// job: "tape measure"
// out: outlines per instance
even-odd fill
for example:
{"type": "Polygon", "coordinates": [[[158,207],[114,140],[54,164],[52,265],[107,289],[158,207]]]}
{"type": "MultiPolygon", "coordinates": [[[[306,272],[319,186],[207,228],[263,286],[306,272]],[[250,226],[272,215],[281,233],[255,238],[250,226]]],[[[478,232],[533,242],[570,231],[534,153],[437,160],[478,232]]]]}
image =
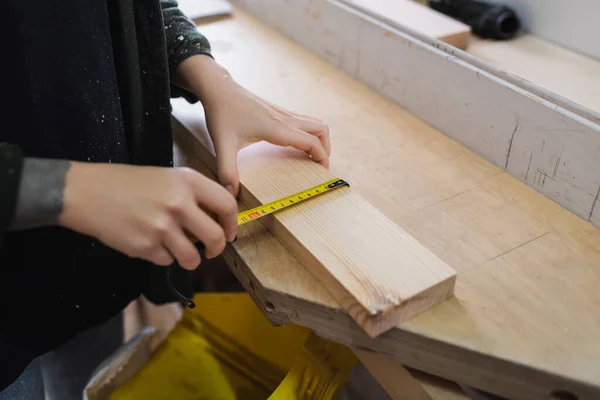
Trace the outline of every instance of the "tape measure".
{"type": "Polygon", "coordinates": [[[349,184],[340,178],[336,178],[327,182],[278,200],[238,213],[238,226],[248,223],[264,216],[294,205],[318,196],[334,189],[345,186],[349,186],[349,184]]]}
{"type": "MultiPolygon", "coordinates": [[[[238,226],[254,221],[262,217],[318,196],[340,187],[350,185],[339,177],[329,181],[311,188],[261,206],[256,207],[239,213],[237,217],[238,222],[238,226]]],[[[176,261],[167,268],[167,282],[174,295],[188,308],[194,308],[195,304],[193,300],[180,293],[174,285],[172,281],[172,273],[174,269],[181,268],[176,261]]],[[[200,250],[204,245],[192,236],[188,234],[188,236],[200,250]]]]}

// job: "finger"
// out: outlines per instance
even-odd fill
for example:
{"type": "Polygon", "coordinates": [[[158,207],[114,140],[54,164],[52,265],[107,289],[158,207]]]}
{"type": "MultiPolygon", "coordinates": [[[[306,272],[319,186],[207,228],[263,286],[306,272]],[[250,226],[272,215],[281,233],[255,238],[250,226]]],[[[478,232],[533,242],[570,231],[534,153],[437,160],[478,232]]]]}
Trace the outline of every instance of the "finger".
{"type": "Polygon", "coordinates": [[[216,152],[217,166],[217,174],[220,182],[234,197],[238,195],[239,191],[239,175],[237,167],[237,158],[238,150],[235,143],[225,143],[223,144],[219,143],[215,148],[216,152]]]}
{"type": "Polygon", "coordinates": [[[157,265],[166,266],[170,265],[174,262],[174,258],[167,249],[162,246],[158,246],[160,247],[155,248],[145,255],[143,258],[157,265]]]}
{"type": "Polygon", "coordinates": [[[188,270],[193,270],[197,268],[201,261],[201,257],[197,249],[188,237],[184,233],[181,229],[171,229],[163,241],[164,245],[170,253],[178,261],[179,265],[188,270]]]}
{"type": "Polygon", "coordinates": [[[276,134],[269,135],[268,141],[274,144],[282,146],[291,146],[295,148],[306,152],[311,156],[313,160],[318,162],[326,168],[329,168],[329,158],[325,149],[320,141],[317,137],[288,125],[286,123],[282,123],[279,129],[275,129],[276,134]]]}
{"type": "Polygon", "coordinates": [[[326,151],[328,156],[331,154],[331,146],[330,142],[329,129],[327,125],[317,120],[311,119],[302,118],[294,117],[284,117],[284,120],[289,124],[298,129],[302,130],[311,134],[318,137],[326,151]]]}
{"type": "MultiPolygon", "coordinates": [[[[191,209],[201,211],[195,204],[201,204],[206,209],[218,215],[218,220],[225,234],[228,241],[233,241],[237,232],[237,203],[234,197],[227,190],[217,183],[209,179],[196,171],[190,170],[188,176],[191,189],[193,190],[196,202],[191,209]]],[[[195,234],[191,229],[191,233],[195,234]]],[[[182,223],[187,223],[183,220],[182,223]]]]}
{"type": "Polygon", "coordinates": [[[219,255],[225,247],[225,234],[221,226],[199,208],[194,206],[187,209],[182,222],[185,228],[201,242],[204,244],[206,258],[210,259],[219,255]]]}

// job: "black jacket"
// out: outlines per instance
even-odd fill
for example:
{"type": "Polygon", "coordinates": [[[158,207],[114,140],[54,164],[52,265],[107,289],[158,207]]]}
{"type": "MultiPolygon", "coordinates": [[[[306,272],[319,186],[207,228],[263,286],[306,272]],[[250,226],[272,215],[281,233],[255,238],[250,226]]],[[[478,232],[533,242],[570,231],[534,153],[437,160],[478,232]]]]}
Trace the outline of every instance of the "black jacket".
{"type": "Polygon", "coordinates": [[[60,345],[78,333],[108,320],[141,294],[156,302],[175,301],[166,283],[165,269],[129,258],[106,247],[96,240],[59,227],[33,229],[17,232],[6,232],[13,217],[24,157],[58,158],[82,161],[172,166],[172,142],[169,97],[184,96],[191,102],[197,99],[170,86],[169,74],[187,57],[198,54],[210,55],[209,44],[190,21],[178,10],[176,0],[64,0],[60,1],[8,0],[2,4],[0,18],[0,82],[4,99],[0,111],[0,364],[0,390],[10,384],[34,358],[60,345]]]}

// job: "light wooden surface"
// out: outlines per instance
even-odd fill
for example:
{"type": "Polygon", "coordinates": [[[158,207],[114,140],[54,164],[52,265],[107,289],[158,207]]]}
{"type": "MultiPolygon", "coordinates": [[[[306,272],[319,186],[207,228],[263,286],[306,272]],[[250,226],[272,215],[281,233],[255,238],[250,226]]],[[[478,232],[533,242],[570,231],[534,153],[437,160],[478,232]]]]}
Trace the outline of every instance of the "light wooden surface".
{"type": "MultiPolygon", "coordinates": [[[[353,182],[353,189],[459,272],[455,297],[374,340],[365,335],[317,282],[261,224],[251,224],[240,231],[240,240],[225,251],[230,266],[266,313],[276,324],[291,321],[308,326],[322,335],[347,344],[381,352],[410,367],[516,399],[547,399],[552,390],[569,390],[583,399],[597,399],[600,394],[600,318],[596,318],[600,305],[600,231],[372,91],[238,10],[235,18],[200,28],[210,38],[216,59],[230,70],[235,78],[251,90],[283,106],[322,118],[330,125],[333,147],[331,172],[353,182]]],[[[179,161],[199,165],[199,159],[180,150],[179,161]]]]}
{"type": "Polygon", "coordinates": [[[365,13],[362,7],[347,0],[301,0],[290,2],[283,0],[231,0],[263,22],[289,37],[326,61],[404,108],[411,113],[452,138],[585,220],[596,222],[599,218],[594,214],[600,187],[600,115],[545,88],[502,70],[493,64],[394,22],[390,17],[376,19],[365,13]],[[321,16],[317,19],[310,16],[316,13],[321,16]]]}
{"type": "Polygon", "coordinates": [[[509,41],[496,41],[472,38],[467,52],[486,61],[491,63],[501,69],[521,77],[546,88],[570,100],[594,111],[600,113],[600,61],[569,50],[530,34],[525,34],[509,41]]]}
{"type": "Polygon", "coordinates": [[[470,26],[447,16],[427,6],[417,3],[412,0],[348,0],[348,2],[361,6],[376,18],[388,18],[398,24],[404,25],[431,37],[461,49],[466,49],[468,46],[471,30],[470,26]]]}
{"type": "MultiPolygon", "coordinates": [[[[455,288],[456,272],[348,187],[343,187],[266,217],[260,220],[328,291],[369,335],[374,337],[451,297],[455,288]]],[[[313,161],[303,152],[262,142],[243,149],[237,158],[240,177],[242,202],[250,208],[262,205],[329,181],[335,178],[329,171],[313,161]]],[[[191,105],[184,101],[178,101],[174,107],[173,116],[196,136],[188,138],[186,145],[216,171],[213,147],[204,122],[201,104],[191,105]]]]}

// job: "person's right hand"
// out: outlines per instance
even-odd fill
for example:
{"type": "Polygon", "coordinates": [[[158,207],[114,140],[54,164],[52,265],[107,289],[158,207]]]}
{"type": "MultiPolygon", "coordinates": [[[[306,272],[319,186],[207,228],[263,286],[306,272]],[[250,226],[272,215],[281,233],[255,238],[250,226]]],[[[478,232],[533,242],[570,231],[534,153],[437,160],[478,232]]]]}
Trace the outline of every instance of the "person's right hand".
{"type": "Polygon", "coordinates": [[[133,166],[114,164],[73,163],[67,175],[64,197],[64,208],[59,218],[59,224],[75,231],[97,238],[108,246],[132,257],[141,258],[159,265],[169,265],[176,259],[183,268],[195,269],[201,261],[200,254],[186,233],[190,233],[204,244],[207,258],[214,258],[224,250],[226,240],[231,242],[235,239],[237,227],[237,204],[234,197],[223,187],[195,171],[187,168],[168,168],[133,166]],[[217,222],[206,212],[218,215],[217,222]]]}

